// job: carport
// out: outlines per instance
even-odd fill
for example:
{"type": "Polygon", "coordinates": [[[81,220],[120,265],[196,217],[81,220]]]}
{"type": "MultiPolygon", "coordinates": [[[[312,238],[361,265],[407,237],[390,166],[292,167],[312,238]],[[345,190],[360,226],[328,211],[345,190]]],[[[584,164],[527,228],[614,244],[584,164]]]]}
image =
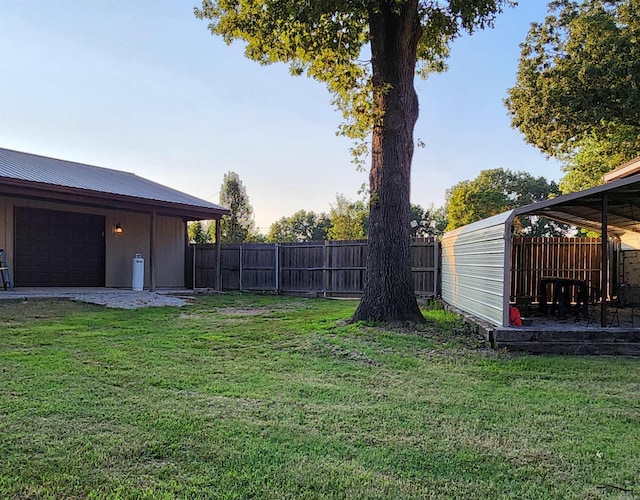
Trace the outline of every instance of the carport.
{"type": "MultiPolygon", "coordinates": [[[[512,233],[515,219],[520,216],[541,216],[598,232],[602,234],[600,290],[607,291],[609,283],[609,238],[616,238],[627,249],[640,250],[640,174],[634,173],[627,177],[617,178],[613,172],[610,177],[615,179],[601,186],[518,208],[471,224],[446,233],[442,240],[442,298],[451,306],[488,324],[490,328],[509,328],[512,233]]],[[[640,166],[640,157],[615,171],[620,176],[636,171],[640,166]]],[[[607,324],[607,300],[600,300],[600,327],[605,328],[607,324]]]]}

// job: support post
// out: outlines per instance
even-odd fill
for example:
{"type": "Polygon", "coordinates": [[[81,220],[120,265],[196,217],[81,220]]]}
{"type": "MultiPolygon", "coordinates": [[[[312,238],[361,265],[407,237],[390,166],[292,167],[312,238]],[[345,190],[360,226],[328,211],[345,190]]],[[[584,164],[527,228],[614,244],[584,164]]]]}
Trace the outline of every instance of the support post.
{"type": "Polygon", "coordinates": [[[193,255],[192,276],[192,288],[195,292],[196,286],[196,275],[197,265],[196,261],[197,251],[197,244],[193,243],[193,255]]]}
{"type": "Polygon", "coordinates": [[[503,321],[502,326],[506,327],[510,326],[510,302],[511,280],[511,258],[513,229],[513,220],[510,216],[505,225],[504,236],[503,278],[503,312],[503,321]]]}
{"type": "Polygon", "coordinates": [[[239,290],[242,291],[243,287],[242,279],[243,275],[243,248],[241,243],[239,246],[239,290]]]}
{"type": "Polygon", "coordinates": [[[329,289],[330,283],[330,273],[329,269],[330,261],[330,254],[329,241],[325,239],[323,249],[324,250],[323,255],[323,295],[326,299],[329,289]]]}
{"type": "Polygon", "coordinates": [[[149,269],[150,285],[149,289],[152,293],[156,291],[155,263],[155,243],[156,223],[156,219],[157,215],[155,211],[151,213],[150,226],[150,238],[149,261],[149,269]]]}
{"type": "Polygon", "coordinates": [[[216,259],[216,278],[215,289],[218,291],[222,291],[221,258],[221,217],[215,218],[216,229],[215,243],[216,259]]]}
{"type": "Polygon", "coordinates": [[[274,247],[274,256],[275,262],[274,269],[275,293],[278,294],[279,292],[279,276],[280,272],[279,267],[279,244],[275,242],[274,247]]]}
{"type": "Polygon", "coordinates": [[[431,235],[431,243],[432,241],[434,251],[433,252],[434,272],[433,277],[434,281],[433,286],[433,294],[434,300],[438,295],[439,266],[438,241],[437,237],[431,235]]]}
{"type": "Polygon", "coordinates": [[[602,195],[602,215],[601,242],[601,274],[600,278],[601,298],[601,327],[607,327],[607,309],[608,287],[608,195],[605,191],[602,195]]]}

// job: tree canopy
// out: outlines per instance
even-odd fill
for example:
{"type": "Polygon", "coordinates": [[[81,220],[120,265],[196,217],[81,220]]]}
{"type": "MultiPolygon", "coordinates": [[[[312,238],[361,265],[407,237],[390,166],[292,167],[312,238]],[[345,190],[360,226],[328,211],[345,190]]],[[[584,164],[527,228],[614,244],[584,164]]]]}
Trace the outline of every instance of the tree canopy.
{"type": "Polygon", "coordinates": [[[236,40],[246,42],[245,57],[264,65],[280,62],[289,64],[290,73],[295,76],[305,75],[326,84],[333,97],[332,103],[342,111],[345,119],[341,132],[352,138],[363,138],[371,132],[374,114],[373,92],[376,86],[382,91],[389,82],[373,82],[372,64],[360,59],[363,47],[370,43],[377,26],[371,25],[375,18],[396,23],[403,36],[412,36],[404,41],[414,46],[415,56],[411,61],[402,61],[413,74],[415,69],[423,78],[433,72],[445,71],[450,43],[463,31],[471,33],[491,25],[497,12],[501,12],[503,5],[516,5],[512,0],[380,0],[367,2],[360,0],[256,0],[248,3],[235,0],[202,0],[202,7],[193,9],[197,18],[209,20],[209,30],[229,44],[236,40]]]}
{"type": "Polygon", "coordinates": [[[559,186],[562,193],[570,193],[590,188],[602,184],[602,176],[640,154],[640,128],[629,126],[618,126],[602,132],[593,131],[580,140],[577,144],[575,150],[564,158],[563,170],[566,174],[560,181],[559,186]]]}
{"type": "Polygon", "coordinates": [[[249,198],[245,188],[237,173],[230,171],[224,175],[220,193],[220,204],[230,209],[230,214],[222,218],[221,223],[221,240],[225,243],[234,243],[243,242],[251,239],[255,232],[255,225],[253,213],[253,209],[249,202],[249,198]]]}
{"type": "Polygon", "coordinates": [[[203,223],[202,221],[196,220],[188,223],[187,228],[187,235],[190,243],[201,244],[205,244],[213,242],[213,237],[211,233],[211,221],[203,223]]]}
{"type": "MultiPolygon", "coordinates": [[[[448,191],[446,208],[448,219],[447,230],[452,230],[467,224],[525,205],[544,200],[559,194],[559,189],[555,182],[549,182],[543,177],[535,177],[528,173],[522,171],[514,172],[500,168],[481,171],[476,179],[463,181],[457,184],[448,191]]],[[[516,231],[518,235],[537,236],[556,236],[566,234],[567,226],[541,217],[523,218],[516,223],[516,231]]]]}
{"type": "Polygon", "coordinates": [[[414,85],[415,72],[424,75],[444,69],[449,43],[463,31],[470,32],[490,25],[503,6],[515,4],[508,0],[301,0],[203,0],[201,9],[195,9],[196,16],[210,20],[209,29],[228,43],[238,39],[246,43],[245,56],[262,64],[281,62],[288,64],[292,75],[304,74],[326,84],[333,97],[333,102],[346,118],[339,132],[362,142],[371,133],[371,165],[369,179],[370,204],[367,274],[363,297],[351,320],[388,321],[424,321],[413,292],[409,244],[410,210],[410,171],[414,145],[413,131],[418,115],[418,100],[414,85]],[[370,50],[370,61],[359,60],[366,44],[370,50]]]}
{"type": "Polygon", "coordinates": [[[283,217],[271,225],[266,241],[270,243],[283,242],[295,242],[316,241],[325,240],[331,223],[329,216],[325,213],[316,214],[312,211],[299,210],[289,217],[283,217]]]}
{"type": "Polygon", "coordinates": [[[331,222],[327,237],[331,240],[355,240],[367,238],[368,233],[368,212],[365,203],[361,201],[350,201],[344,195],[338,194],[335,203],[331,204],[329,217],[331,222]]]}
{"type": "Polygon", "coordinates": [[[640,154],[640,15],[640,0],[554,0],[549,5],[550,13],[543,23],[533,23],[522,48],[516,82],[509,91],[505,103],[512,120],[512,125],[523,133],[527,142],[538,147],[547,154],[565,161],[568,178],[563,184],[564,192],[598,183],[600,175],[620,163],[640,154]]]}

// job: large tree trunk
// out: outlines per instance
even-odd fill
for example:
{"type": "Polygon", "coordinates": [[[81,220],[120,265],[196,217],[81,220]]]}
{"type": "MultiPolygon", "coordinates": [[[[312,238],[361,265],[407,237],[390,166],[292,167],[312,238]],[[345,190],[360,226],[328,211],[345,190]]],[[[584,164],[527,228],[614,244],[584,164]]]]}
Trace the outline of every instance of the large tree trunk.
{"type": "Polygon", "coordinates": [[[370,29],[373,75],[375,120],[372,138],[372,162],[370,174],[370,189],[371,199],[366,282],[363,297],[351,321],[400,322],[424,322],[413,291],[410,263],[410,171],[413,153],[413,129],[418,116],[418,101],[414,86],[414,78],[417,46],[421,31],[418,15],[418,0],[397,1],[383,0],[370,12],[370,29]]]}

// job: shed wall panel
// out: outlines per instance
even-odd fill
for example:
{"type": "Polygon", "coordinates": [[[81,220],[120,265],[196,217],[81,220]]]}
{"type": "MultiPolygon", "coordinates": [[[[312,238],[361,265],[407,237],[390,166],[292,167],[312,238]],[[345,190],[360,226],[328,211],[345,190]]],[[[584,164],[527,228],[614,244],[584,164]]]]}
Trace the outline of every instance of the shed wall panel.
{"type": "Polygon", "coordinates": [[[157,219],[155,236],[156,240],[156,282],[159,286],[172,288],[177,287],[185,287],[184,278],[185,245],[186,239],[186,226],[183,220],[179,218],[160,216],[157,219]]]}
{"type": "Polygon", "coordinates": [[[505,262],[505,222],[501,220],[490,226],[482,227],[475,226],[471,231],[456,231],[445,234],[442,240],[442,297],[446,302],[463,311],[488,321],[495,325],[502,325],[504,316],[505,262]]]}

